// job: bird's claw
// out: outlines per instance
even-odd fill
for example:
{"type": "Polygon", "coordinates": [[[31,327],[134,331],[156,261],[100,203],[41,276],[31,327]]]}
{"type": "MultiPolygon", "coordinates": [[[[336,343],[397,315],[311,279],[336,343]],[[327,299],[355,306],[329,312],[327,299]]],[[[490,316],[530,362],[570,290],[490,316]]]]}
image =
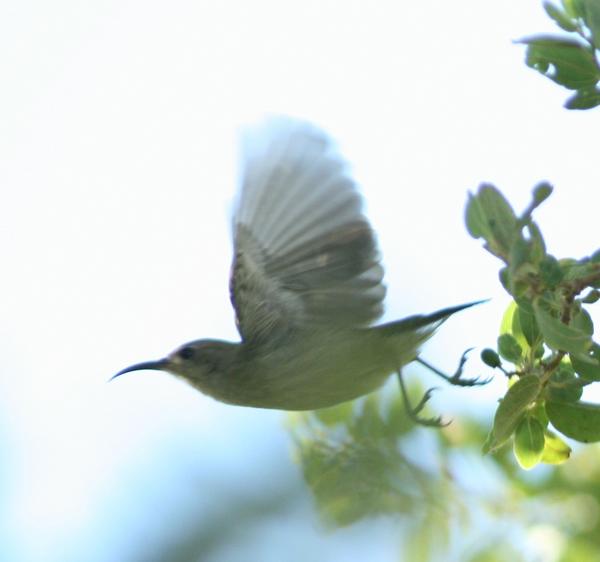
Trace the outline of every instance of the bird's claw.
{"type": "Polygon", "coordinates": [[[431,388],[426,391],[416,406],[412,406],[409,400],[400,369],[397,373],[405,409],[408,417],[416,424],[429,427],[438,427],[438,428],[447,426],[450,422],[443,422],[441,416],[433,417],[422,417],[419,415],[431,397],[432,393],[437,388],[431,388]]]}
{"type": "Polygon", "coordinates": [[[458,367],[453,375],[447,375],[435,367],[419,357],[417,357],[416,361],[449,383],[453,385],[465,387],[474,386],[481,386],[489,383],[492,379],[489,377],[482,380],[481,377],[467,378],[462,378],[464,364],[466,363],[468,353],[474,348],[466,349],[460,358],[458,367]]]}

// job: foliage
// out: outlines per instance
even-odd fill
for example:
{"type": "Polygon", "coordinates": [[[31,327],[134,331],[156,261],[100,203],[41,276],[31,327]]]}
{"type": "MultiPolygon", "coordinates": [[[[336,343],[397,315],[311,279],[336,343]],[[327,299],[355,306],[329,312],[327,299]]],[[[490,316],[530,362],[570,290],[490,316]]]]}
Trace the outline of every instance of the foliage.
{"type": "Polygon", "coordinates": [[[600,406],[582,401],[583,388],[600,380],[600,345],[593,341],[594,328],[588,309],[600,296],[600,250],[582,259],[555,257],[548,251],[540,228],[532,217],[535,210],[552,194],[552,187],[542,183],[534,189],[532,201],[522,214],[517,215],[502,194],[492,185],[483,185],[467,200],[466,223],[471,236],[483,239],[485,249],[501,260],[500,282],[513,299],[502,318],[497,344],[481,352],[483,362],[503,374],[507,383],[506,395],[499,402],[487,440],[481,426],[473,421],[456,421],[439,431],[416,433],[399,394],[392,398],[383,392],[330,409],[293,415],[291,427],[302,471],[323,520],[333,526],[345,526],[372,516],[405,515],[402,548],[405,559],[426,561],[440,559],[452,549],[453,537],[463,535],[465,527],[482,527],[487,518],[493,528],[501,519],[517,525],[510,536],[521,537],[507,544],[502,531],[498,535],[477,533],[486,539],[462,546],[461,560],[527,560],[518,541],[554,549],[554,560],[581,559],[598,548],[598,514],[600,510],[600,475],[593,460],[598,450],[589,447],[563,466],[546,471],[541,478],[530,480],[521,468],[530,469],[540,464],[559,465],[571,457],[571,447],[563,440],[564,436],[586,443],[600,440],[600,406]],[[474,474],[494,474],[496,479],[491,489],[470,491],[471,484],[453,464],[468,458],[477,458],[474,474]],[[482,457],[470,457],[485,439],[484,452],[495,453],[482,457]],[[414,443],[426,433],[428,438],[426,447],[414,443]]]}
{"type": "Polygon", "coordinates": [[[593,341],[594,326],[587,308],[600,297],[600,251],[581,259],[555,257],[548,252],[540,229],[533,219],[533,211],[550,196],[552,189],[548,184],[540,184],[534,190],[532,203],[519,217],[500,192],[492,185],[482,185],[475,195],[470,194],[466,212],[466,223],[470,234],[485,241],[485,248],[505,264],[500,273],[501,284],[513,299],[504,316],[496,348],[483,350],[482,360],[492,368],[499,369],[508,377],[509,389],[497,408],[492,429],[483,450],[493,453],[514,436],[514,454],[523,468],[531,468],[540,462],[556,464],[566,461],[571,449],[548,427],[550,423],[560,434],[585,443],[600,441],[600,405],[581,401],[583,387],[600,381],[600,346],[593,341]]]}
{"type": "Polygon", "coordinates": [[[295,414],[292,429],[304,477],[312,490],[325,522],[338,526],[348,525],[367,516],[406,513],[414,513],[430,493],[434,487],[439,502],[443,485],[405,453],[399,443],[415,427],[406,414],[400,396],[387,400],[383,399],[383,395],[373,394],[360,401],[310,413],[295,414]]]}
{"type": "Polygon", "coordinates": [[[479,449],[486,432],[480,423],[467,419],[455,420],[451,425],[436,431],[418,428],[408,419],[400,395],[391,396],[384,390],[357,401],[321,411],[291,414],[290,425],[302,471],[323,520],[331,526],[345,526],[375,516],[390,516],[400,519],[399,538],[400,559],[416,562],[429,562],[448,559],[448,554],[454,551],[455,558],[472,562],[491,561],[498,562],[543,559],[549,549],[553,552],[552,559],[561,562],[572,560],[600,560],[597,554],[587,557],[585,553],[596,553],[600,545],[598,518],[600,511],[600,471],[595,460],[598,450],[592,446],[582,449],[569,463],[540,473],[533,479],[515,463],[508,448],[501,448],[493,455],[481,456],[479,449]]]}
{"type": "Polygon", "coordinates": [[[544,2],[544,7],[549,17],[563,30],[569,33],[565,36],[553,35],[540,35],[524,39],[521,42],[527,45],[526,64],[551,80],[575,92],[565,103],[567,109],[588,109],[600,105],[600,68],[598,56],[600,52],[600,2],[596,0],[561,0],[561,8],[549,2],[544,2]]]}

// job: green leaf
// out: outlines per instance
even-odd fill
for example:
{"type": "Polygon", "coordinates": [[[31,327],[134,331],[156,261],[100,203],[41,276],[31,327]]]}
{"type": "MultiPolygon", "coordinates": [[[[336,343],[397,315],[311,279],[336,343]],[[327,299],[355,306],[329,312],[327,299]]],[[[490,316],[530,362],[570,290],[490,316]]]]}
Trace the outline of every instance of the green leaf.
{"type": "Polygon", "coordinates": [[[501,357],[512,363],[518,363],[522,356],[522,348],[514,337],[510,334],[506,333],[498,337],[498,350],[501,357]]]}
{"type": "Polygon", "coordinates": [[[508,333],[512,333],[513,327],[513,318],[516,310],[517,304],[513,299],[509,304],[505,310],[501,321],[500,330],[500,334],[508,333]]]}
{"type": "Polygon", "coordinates": [[[476,195],[469,194],[469,198],[466,211],[466,222],[469,233],[475,238],[483,237],[487,244],[487,249],[494,254],[500,256],[507,256],[514,242],[521,233],[517,223],[517,219],[511,206],[501,193],[492,185],[484,184],[479,187],[476,195]]]}
{"type": "Polygon", "coordinates": [[[584,309],[580,308],[574,315],[571,321],[570,325],[575,328],[585,333],[590,336],[594,334],[594,327],[593,322],[589,313],[584,309]]]}
{"type": "Polygon", "coordinates": [[[538,397],[541,389],[540,380],[534,375],[526,375],[521,378],[509,389],[504,397],[501,401],[496,411],[491,437],[489,444],[488,451],[493,451],[500,447],[512,434],[522,418],[525,411],[538,397]]]}
{"type": "Polygon", "coordinates": [[[487,348],[481,351],[481,360],[487,365],[493,368],[501,367],[501,362],[497,352],[489,348],[487,348]]]}
{"type": "Polygon", "coordinates": [[[551,376],[546,390],[546,394],[549,400],[561,402],[577,402],[582,396],[584,382],[576,377],[573,369],[570,364],[563,362],[551,376]]]}
{"type": "Polygon", "coordinates": [[[546,255],[541,261],[539,265],[540,274],[542,279],[546,285],[552,288],[557,286],[563,278],[564,274],[559,262],[554,256],[546,255]]]}
{"type": "Polygon", "coordinates": [[[562,402],[546,401],[546,411],[553,426],[559,431],[565,435],[578,441],[586,443],[600,441],[600,406],[596,404],[581,402],[570,403],[562,402]]]}
{"type": "Polygon", "coordinates": [[[569,357],[574,370],[580,377],[586,381],[600,381],[600,345],[593,343],[592,346],[587,355],[589,362],[584,360],[586,358],[579,355],[570,354],[569,357]]]}
{"type": "Polygon", "coordinates": [[[544,436],[544,428],[540,422],[535,418],[530,416],[525,416],[518,425],[515,432],[513,447],[514,454],[520,466],[525,469],[530,469],[537,465],[541,460],[544,448],[545,441],[544,436]]]}
{"type": "Polygon", "coordinates": [[[566,461],[570,457],[571,449],[562,439],[553,432],[549,430],[545,430],[544,435],[544,448],[541,459],[542,462],[548,464],[560,464],[566,461]]]}
{"type": "Polygon", "coordinates": [[[513,299],[509,304],[504,313],[501,323],[500,330],[500,334],[509,334],[513,336],[522,350],[529,350],[529,345],[524,335],[520,325],[519,320],[516,316],[517,304],[513,299]]]}
{"type": "Polygon", "coordinates": [[[511,270],[511,276],[514,276],[518,271],[520,267],[529,262],[531,248],[529,242],[522,238],[517,238],[512,246],[511,246],[509,254],[509,262],[511,270]]]}
{"type": "Polygon", "coordinates": [[[549,421],[545,409],[545,405],[543,401],[539,401],[529,410],[528,414],[534,417],[545,427],[548,425],[549,421]]]}
{"type": "Polygon", "coordinates": [[[582,0],[583,12],[583,17],[586,24],[592,33],[592,38],[596,48],[600,48],[600,2],[597,0],[582,0]]]}
{"type": "Polygon", "coordinates": [[[594,87],[600,78],[600,70],[593,54],[579,42],[551,36],[538,36],[521,41],[528,45],[526,56],[526,64],[555,82],[569,89],[576,90],[594,87]]]}
{"type": "Polygon", "coordinates": [[[511,283],[509,269],[508,267],[504,267],[499,270],[499,280],[502,285],[506,291],[510,293],[511,287],[511,283]]]}
{"type": "Polygon", "coordinates": [[[582,13],[582,4],[581,0],[561,0],[564,9],[568,16],[574,19],[581,18],[583,14],[582,13]]]}
{"type": "Polygon", "coordinates": [[[553,349],[576,354],[586,354],[592,344],[591,337],[581,330],[563,323],[549,312],[546,302],[541,300],[535,300],[533,306],[536,319],[543,336],[546,344],[553,349]]]}
{"type": "Polygon", "coordinates": [[[538,226],[534,221],[530,221],[527,226],[529,232],[531,245],[531,259],[533,263],[538,263],[545,257],[546,253],[546,248],[544,240],[541,232],[538,226]]]}
{"type": "Polygon", "coordinates": [[[580,89],[566,101],[565,105],[566,109],[581,110],[591,109],[600,105],[600,91],[596,88],[590,88],[586,89],[580,89]]]}
{"type": "Polygon", "coordinates": [[[532,304],[528,299],[519,299],[517,302],[517,307],[513,321],[513,331],[516,327],[514,323],[518,324],[519,329],[530,347],[534,347],[539,343],[540,335],[540,330],[538,326],[532,304]]]}
{"type": "Polygon", "coordinates": [[[593,289],[588,293],[581,299],[581,302],[585,304],[593,304],[599,300],[600,300],[600,293],[597,289],[593,289]]]}
{"type": "Polygon", "coordinates": [[[575,260],[571,258],[564,258],[559,261],[560,268],[563,272],[563,281],[580,281],[598,272],[598,268],[597,264],[593,263],[588,257],[581,260],[575,260]]]}
{"type": "Polygon", "coordinates": [[[544,2],[544,8],[549,17],[555,21],[559,27],[566,31],[572,32],[577,30],[577,24],[570,19],[568,15],[560,10],[555,6],[549,2],[544,2]]]}

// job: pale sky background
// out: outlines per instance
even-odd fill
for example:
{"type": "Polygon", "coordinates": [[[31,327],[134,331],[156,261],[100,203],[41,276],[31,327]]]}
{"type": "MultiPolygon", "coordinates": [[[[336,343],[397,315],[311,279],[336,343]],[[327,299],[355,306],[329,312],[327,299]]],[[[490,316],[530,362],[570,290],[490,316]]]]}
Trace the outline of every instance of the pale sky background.
{"type": "MultiPolygon", "coordinates": [[[[136,373],[108,385],[105,380],[128,364],[160,357],[182,342],[203,337],[237,338],[227,288],[230,257],[230,211],[236,185],[237,134],[242,126],[266,113],[285,113],[315,121],[337,139],[360,184],[383,253],[388,291],[386,319],[486,297],[493,301],[450,320],[424,352],[449,370],[465,347],[493,345],[506,298],[497,281],[498,263],[467,235],[462,219],[467,192],[484,180],[497,184],[520,212],[528,202],[533,185],[548,179],[557,189],[536,215],[552,252],[559,257],[587,255],[596,249],[600,177],[598,162],[598,112],[568,112],[562,108],[567,92],[524,67],[524,48],[512,40],[552,28],[538,1],[508,0],[504,2],[292,1],[22,1],[0,5],[0,183],[1,275],[0,482],[0,559],[20,562],[123,561],[141,540],[149,540],[190,489],[200,490],[201,510],[228,495],[234,502],[287,482],[301,482],[281,413],[220,405],[164,373],[136,373]]],[[[278,560],[318,549],[324,560],[348,560],[367,551],[370,560],[392,561],[397,547],[391,534],[381,529],[367,541],[361,527],[325,535],[308,515],[298,524],[290,515],[266,544],[252,546],[255,560],[278,560]]],[[[436,394],[433,407],[450,417],[463,410],[490,417],[504,384],[501,379],[481,390],[444,389],[436,394]]],[[[217,560],[248,559],[234,548],[217,560]]]]}

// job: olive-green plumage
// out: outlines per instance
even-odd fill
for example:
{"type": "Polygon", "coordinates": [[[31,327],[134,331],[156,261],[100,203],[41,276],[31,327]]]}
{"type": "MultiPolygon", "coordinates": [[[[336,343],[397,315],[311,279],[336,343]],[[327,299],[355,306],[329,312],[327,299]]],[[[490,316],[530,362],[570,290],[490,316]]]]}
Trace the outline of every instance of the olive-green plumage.
{"type": "Polygon", "coordinates": [[[445,309],[427,316],[415,316],[380,326],[369,327],[381,314],[385,290],[382,283],[383,275],[372,229],[361,211],[361,200],[342,160],[327,137],[319,130],[307,124],[286,118],[273,118],[248,136],[244,145],[240,195],[234,216],[234,257],[231,280],[231,295],[242,340],[239,344],[216,340],[199,340],[184,345],[164,359],[136,364],[119,372],[115,377],[134,370],[155,369],[168,371],[186,380],[197,389],[223,402],[245,406],[291,410],[318,409],[359,397],[379,387],[388,376],[416,358],[420,346],[447,317],[471,304],[445,309]]]}

